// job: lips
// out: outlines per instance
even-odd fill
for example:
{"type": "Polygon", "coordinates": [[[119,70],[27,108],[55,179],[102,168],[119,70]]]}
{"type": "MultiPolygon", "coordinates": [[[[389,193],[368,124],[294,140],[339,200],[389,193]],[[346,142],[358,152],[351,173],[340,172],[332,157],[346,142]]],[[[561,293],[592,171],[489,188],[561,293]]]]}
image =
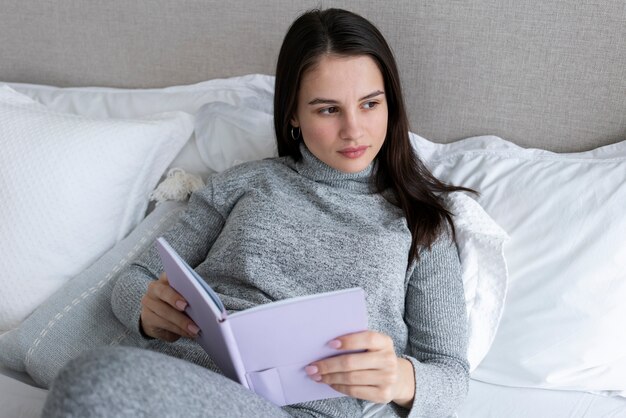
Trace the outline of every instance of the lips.
{"type": "Polygon", "coordinates": [[[355,159],[353,158],[358,158],[364,154],[365,152],[369,147],[370,146],[358,146],[356,147],[351,147],[345,148],[339,151],[339,153],[348,158],[355,159]]]}

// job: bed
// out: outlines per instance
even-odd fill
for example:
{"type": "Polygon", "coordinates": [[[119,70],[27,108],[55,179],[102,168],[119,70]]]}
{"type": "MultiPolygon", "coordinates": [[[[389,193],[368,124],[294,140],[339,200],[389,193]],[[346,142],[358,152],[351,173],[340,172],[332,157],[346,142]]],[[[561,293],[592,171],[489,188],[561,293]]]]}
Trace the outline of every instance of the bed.
{"type": "Polygon", "coordinates": [[[457,412],[457,417],[626,417],[626,304],[626,103],[626,4],[620,0],[567,2],[554,0],[396,1],[383,6],[373,1],[316,1],[112,0],[107,2],[2,0],[0,20],[0,185],[2,189],[0,247],[4,274],[0,281],[0,417],[35,417],[40,413],[48,385],[60,367],[83,350],[102,345],[145,345],[114,320],[107,298],[118,272],[174,221],[185,206],[185,199],[208,175],[244,161],[275,155],[271,127],[272,74],[280,43],[289,23],[301,12],[315,6],[348,8],[372,20],[388,39],[399,64],[411,125],[411,141],[429,167],[442,179],[480,190],[480,197],[454,196],[449,202],[457,218],[470,330],[471,383],[468,397],[457,412]]]}

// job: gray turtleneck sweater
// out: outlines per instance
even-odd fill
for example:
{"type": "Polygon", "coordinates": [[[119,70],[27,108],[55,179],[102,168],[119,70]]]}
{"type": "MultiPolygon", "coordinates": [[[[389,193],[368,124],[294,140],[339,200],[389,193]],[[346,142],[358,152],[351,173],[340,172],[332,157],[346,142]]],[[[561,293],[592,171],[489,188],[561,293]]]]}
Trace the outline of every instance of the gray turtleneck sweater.
{"type": "MultiPolygon", "coordinates": [[[[373,190],[371,183],[372,165],[360,173],[346,174],[327,166],[302,146],[303,159],[297,163],[287,157],[246,163],[210,177],[206,187],[192,195],[187,209],[176,226],[163,235],[186,261],[217,291],[228,310],[234,311],[285,298],[358,286],[365,290],[370,329],[389,335],[393,341],[397,354],[410,360],[415,370],[415,399],[409,412],[392,404],[397,415],[436,417],[451,415],[467,392],[468,364],[466,360],[466,317],[460,267],[456,247],[446,233],[429,249],[422,249],[418,262],[407,264],[411,237],[402,211],[373,190]]],[[[161,273],[162,266],[155,249],[149,249],[119,279],[114,290],[112,303],[115,314],[130,329],[139,332],[140,301],[151,281],[161,273]]],[[[348,397],[303,403],[302,408],[334,416],[358,416],[363,402],[348,397]]]]}

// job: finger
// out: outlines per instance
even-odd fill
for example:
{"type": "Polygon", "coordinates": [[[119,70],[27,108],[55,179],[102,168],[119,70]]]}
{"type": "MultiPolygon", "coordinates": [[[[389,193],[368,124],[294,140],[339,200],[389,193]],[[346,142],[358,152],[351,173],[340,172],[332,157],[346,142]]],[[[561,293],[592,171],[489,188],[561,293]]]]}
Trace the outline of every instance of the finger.
{"type": "Polygon", "coordinates": [[[150,309],[146,308],[142,310],[141,315],[142,324],[146,333],[151,336],[158,338],[162,338],[160,332],[162,330],[174,334],[178,337],[182,336],[191,338],[192,335],[179,327],[175,324],[161,317],[150,309]]]}
{"type": "Polygon", "coordinates": [[[348,354],[336,356],[317,361],[304,369],[310,375],[324,375],[332,373],[350,372],[360,370],[395,370],[397,366],[397,358],[394,352],[372,351],[348,354]]]}
{"type": "Polygon", "coordinates": [[[197,334],[198,328],[196,324],[185,314],[178,311],[160,300],[156,300],[145,296],[142,300],[142,306],[154,314],[156,316],[150,318],[155,320],[152,324],[170,331],[175,332],[182,336],[193,337],[197,334]]]}
{"type": "Polygon", "coordinates": [[[364,331],[345,335],[344,335],[333,340],[327,344],[332,347],[343,350],[368,350],[372,351],[377,350],[383,350],[390,347],[393,347],[393,342],[390,337],[384,334],[373,331],[364,331]]]}
{"type": "Polygon", "coordinates": [[[187,306],[186,300],[170,286],[165,273],[162,273],[158,280],[150,283],[148,287],[148,294],[152,297],[162,300],[174,308],[180,311],[184,311],[187,306]]]}
{"type": "Polygon", "coordinates": [[[157,313],[147,307],[143,307],[141,314],[142,325],[147,328],[155,331],[161,329],[177,334],[179,336],[189,336],[189,333],[175,324],[171,322],[167,319],[162,317],[157,313]]]}
{"type": "Polygon", "coordinates": [[[397,374],[392,370],[383,369],[381,370],[360,370],[348,372],[333,373],[315,376],[310,377],[317,382],[324,383],[331,385],[368,386],[386,387],[395,384],[397,379],[397,374]]]}
{"type": "Polygon", "coordinates": [[[159,327],[156,325],[158,320],[154,313],[146,309],[143,309],[141,315],[142,327],[144,331],[148,336],[170,342],[173,342],[179,339],[182,336],[178,334],[159,327]]]}
{"type": "Polygon", "coordinates": [[[152,336],[152,337],[168,342],[174,342],[180,339],[181,337],[180,335],[173,333],[163,329],[157,328],[152,336]]]}

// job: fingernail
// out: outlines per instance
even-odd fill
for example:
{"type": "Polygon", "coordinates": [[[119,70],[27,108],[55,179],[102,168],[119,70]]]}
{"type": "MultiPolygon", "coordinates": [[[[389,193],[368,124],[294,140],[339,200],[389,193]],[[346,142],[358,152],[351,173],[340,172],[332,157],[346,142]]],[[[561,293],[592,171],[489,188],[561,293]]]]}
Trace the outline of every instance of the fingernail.
{"type": "Polygon", "coordinates": [[[342,344],[340,340],[333,340],[328,343],[328,344],[331,348],[335,348],[336,349],[340,348],[342,344]]]}
{"type": "Polygon", "coordinates": [[[189,331],[195,335],[199,333],[198,332],[201,330],[195,325],[191,324],[187,327],[189,331]]]}
{"type": "Polygon", "coordinates": [[[305,368],[305,372],[309,375],[313,375],[318,372],[318,367],[314,366],[306,366],[305,368]]]}
{"type": "Polygon", "coordinates": [[[179,310],[183,311],[186,307],[187,305],[187,303],[181,300],[179,300],[176,302],[176,306],[179,310]]]}
{"type": "Polygon", "coordinates": [[[317,382],[321,381],[322,379],[321,375],[317,374],[314,375],[310,377],[312,378],[312,379],[317,382]]]}

